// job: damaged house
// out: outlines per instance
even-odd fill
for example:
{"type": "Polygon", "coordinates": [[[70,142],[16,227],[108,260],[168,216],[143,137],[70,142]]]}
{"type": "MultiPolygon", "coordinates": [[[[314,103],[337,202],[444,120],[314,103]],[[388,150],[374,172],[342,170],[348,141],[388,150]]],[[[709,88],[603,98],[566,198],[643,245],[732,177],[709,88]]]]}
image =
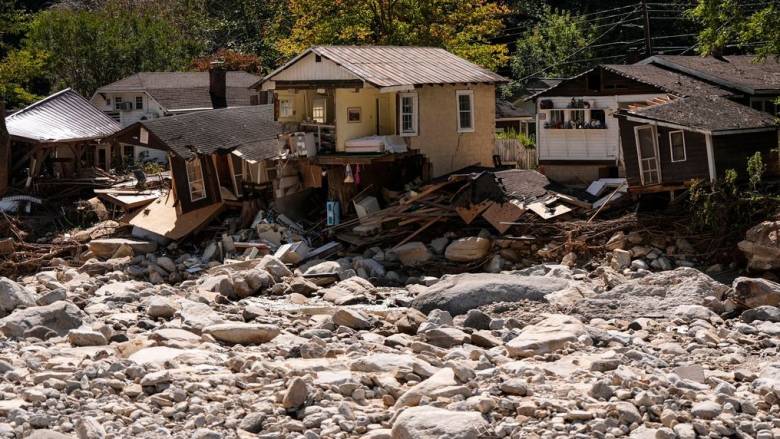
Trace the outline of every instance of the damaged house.
{"type": "MultiPolygon", "coordinates": [[[[217,68],[219,74],[224,75],[224,80],[218,79],[214,81],[214,68],[209,72],[140,72],[99,88],[91,98],[93,105],[118,122],[123,128],[142,120],[150,120],[165,116],[182,114],[212,109],[213,86],[224,86],[224,90],[217,93],[224,96],[228,107],[236,107],[254,105],[260,103],[258,94],[248,87],[259,81],[260,77],[243,71],[225,71],[217,68]]],[[[165,161],[165,156],[161,151],[128,145],[124,148],[123,155],[138,161],[145,158],[165,161]]]]}
{"type": "Polygon", "coordinates": [[[629,189],[635,192],[648,192],[667,191],[684,188],[693,179],[714,181],[730,168],[744,174],[748,158],[758,152],[762,154],[765,163],[770,163],[770,152],[778,147],[778,126],[776,117],[767,113],[718,96],[696,96],[633,106],[618,112],[622,152],[629,189]]]}
{"type": "Polygon", "coordinates": [[[505,83],[506,79],[439,48],[364,46],[317,46],[308,49],[257,83],[257,90],[274,92],[274,116],[289,136],[290,157],[305,157],[297,167],[286,161],[287,167],[295,169],[279,172],[276,197],[289,195],[304,188],[328,186],[329,199],[339,200],[343,210],[354,194],[371,185],[375,191],[383,187],[402,189],[404,183],[416,177],[436,177],[470,165],[491,166],[495,139],[495,85],[505,83]]]}
{"type": "Polygon", "coordinates": [[[279,125],[272,120],[273,107],[269,105],[216,109],[136,122],[115,135],[119,142],[161,151],[170,163],[172,183],[172,189],[143,209],[130,220],[135,236],[161,241],[181,239],[199,230],[226,207],[241,207],[243,200],[256,198],[268,181],[263,162],[279,153],[278,136],[281,131],[279,125]]]}
{"type": "Polygon", "coordinates": [[[98,187],[103,183],[109,184],[113,179],[104,171],[111,169],[113,161],[120,160],[118,145],[106,140],[120,129],[119,124],[92,105],[72,89],[64,89],[6,117],[5,121],[11,140],[10,161],[4,165],[9,166],[10,185],[40,192],[53,191],[62,191],[62,183],[69,182],[73,187],[84,186],[98,187]]]}

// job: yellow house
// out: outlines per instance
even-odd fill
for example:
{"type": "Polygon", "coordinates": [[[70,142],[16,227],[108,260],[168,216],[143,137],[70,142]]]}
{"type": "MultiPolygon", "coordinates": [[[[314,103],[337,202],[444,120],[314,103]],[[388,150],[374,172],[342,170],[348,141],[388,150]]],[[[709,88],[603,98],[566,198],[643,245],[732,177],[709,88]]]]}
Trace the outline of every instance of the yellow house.
{"type": "Polygon", "coordinates": [[[287,132],[309,132],[307,141],[314,144],[318,155],[346,155],[362,153],[398,153],[411,150],[419,151],[431,164],[434,177],[472,165],[491,166],[495,137],[495,86],[508,80],[440,48],[381,46],[316,46],[308,49],[258,82],[254,87],[263,91],[274,91],[275,119],[283,123],[287,132]]]}

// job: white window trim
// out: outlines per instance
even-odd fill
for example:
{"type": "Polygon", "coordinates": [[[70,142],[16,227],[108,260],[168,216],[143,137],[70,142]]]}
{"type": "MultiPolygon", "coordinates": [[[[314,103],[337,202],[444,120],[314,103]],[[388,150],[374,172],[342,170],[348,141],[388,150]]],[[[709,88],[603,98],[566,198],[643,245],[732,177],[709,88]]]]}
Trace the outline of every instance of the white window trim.
{"type": "Polygon", "coordinates": [[[649,183],[645,183],[644,171],[642,165],[641,147],[639,137],[639,131],[642,129],[651,129],[656,165],[656,169],[658,176],[658,182],[652,184],[661,184],[663,180],[660,163],[660,155],[659,153],[657,128],[653,125],[646,124],[634,127],[637,158],[639,169],[640,179],[643,186],[649,183]]]}
{"type": "Polygon", "coordinates": [[[279,117],[294,117],[294,112],[291,98],[285,97],[279,97],[279,117]],[[286,108],[283,103],[287,103],[286,109],[290,111],[288,112],[282,111],[286,108]]]}
{"type": "Polygon", "coordinates": [[[674,163],[675,162],[685,162],[687,159],[687,150],[685,138],[685,134],[684,130],[675,130],[669,132],[669,139],[670,157],[670,161],[674,163]],[[673,148],[672,135],[676,133],[680,133],[682,137],[683,151],[683,158],[679,160],[674,160],[674,152],[673,148]]]}
{"type": "Polygon", "coordinates": [[[456,90],[456,101],[457,123],[457,132],[460,133],[475,132],[474,101],[474,94],[473,90],[456,90]],[[461,128],[461,119],[460,96],[469,96],[470,108],[469,112],[470,122],[470,128],[461,128]]]}
{"type": "Polygon", "coordinates": [[[190,201],[195,202],[206,198],[206,193],[205,180],[203,172],[202,165],[200,158],[196,156],[196,158],[192,160],[186,161],[186,167],[195,166],[197,163],[197,168],[200,169],[200,174],[201,178],[199,179],[190,180],[190,175],[188,168],[187,171],[188,186],[190,194],[190,201]],[[201,182],[203,186],[202,192],[202,196],[195,198],[193,195],[193,182],[201,182]]]}
{"type": "Polygon", "coordinates": [[[418,106],[418,95],[415,93],[399,93],[398,118],[399,116],[399,135],[403,137],[408,137],[417,136],[419,132],[418,117],[419,117],[418,106]],[[412,123],[413,131],[409,132],[403,132],[403,99],[408,97],[412,99],[412,123]]]}

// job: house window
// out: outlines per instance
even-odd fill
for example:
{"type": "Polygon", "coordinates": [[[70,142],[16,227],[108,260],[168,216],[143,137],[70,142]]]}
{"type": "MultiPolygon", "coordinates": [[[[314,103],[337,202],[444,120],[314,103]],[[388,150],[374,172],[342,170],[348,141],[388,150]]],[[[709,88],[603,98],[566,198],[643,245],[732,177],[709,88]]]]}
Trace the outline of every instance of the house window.
{"type": "Polygon", "coordinates": [[[347,108],[347,122],[350,123],[360,123],[361,121],[361,108],[359,107],[351,107],[347,108]]]}
{"type": "Polygon", "coordinates": [[[680,130],[669,132],[670,149],[671,157],[671,162],[680,162],[686,160],[686,153],[684,131],[680,130]]]}
{"type": "Polygon", "coordinates": [[[458,108],[458,132],[474,132],[474,121],[473,102],[474,100],[473,91],[469,90],[460,90],[456,92],[458,108]]]}
{"type": "Polygon", "coordinates": [[[234,154],[230,154],[234,175],[234,181],[236,190],[238,195],[242,195],[242,190],[244,178],[244,166],[243,168],[244,160],[234,154]]]}
{"type": "Polygon", "coordinates": [[[205,187],[201,162],[200,158],[196,157],[195,159],[186,162],[187,175],[189,186],[191,202],[194,202],[206,198],[205,187]]]}
{"type": "Polygon", "coordinates": [[[290,99],[283,98],[279,100],[279,112],[280,117],[293,117],[293,110],[292,103],[290,99]]]}
{"type": "Polygon", "coordinates": [[[139,109],[137,110],[143,109],[143,97],[141,96],[137,96],[135,99],[135,109],[139,109]]]}
{"type": "Polygon", "coordinates": [[[312,118],[315,122],[319,123],[324,124],[326,120],[326,99],[318,99],[314,101],[312,111],[312,118]]]}
{"type": "Polygon", "coordinates": [[[399,95],[400,103],[399,107],[400,131],[400,136],[416,136],[418,133],[418,101],[417,94],[413,93],[405,93],[399,95]]]}
{"type": "Polygon", "coordinates": [[[640,173],[641,180],[643,185],[657,184],[660,183],[660,175],[657,150],[657,140],[654,128],[648,125],[644,126],[635,127],[635,136],[639,161],[640,173]]]}
{"type": "Polygon", "coordinates": [[[121,109],[121,105],[123,101],[122,97],[115,97],[114,101],[115,103],[115,110],[119,110],[121,109]]]}
{"type": "Polygon", "coordinates": [[[774,98],[751,98],[751,107],[756,110],[766,112],[770,114],[776,115],[780,115],[780,107],[775,102],[774,98]]]}

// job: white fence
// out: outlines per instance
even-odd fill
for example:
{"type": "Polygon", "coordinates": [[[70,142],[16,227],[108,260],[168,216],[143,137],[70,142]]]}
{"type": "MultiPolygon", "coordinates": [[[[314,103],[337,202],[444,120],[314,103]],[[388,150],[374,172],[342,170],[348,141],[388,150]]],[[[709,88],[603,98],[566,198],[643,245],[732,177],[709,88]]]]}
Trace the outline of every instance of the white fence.
{"type": "Polygon", "coordinates": [[[517,168],[524,169],[537,169],[538,163],[536,149],[527,149],[516,139],[496,139],[495,144],[495,149],[494,154],[500,157],[501,163],[505,165],[510,164],[514,164],[517,168]]]}

